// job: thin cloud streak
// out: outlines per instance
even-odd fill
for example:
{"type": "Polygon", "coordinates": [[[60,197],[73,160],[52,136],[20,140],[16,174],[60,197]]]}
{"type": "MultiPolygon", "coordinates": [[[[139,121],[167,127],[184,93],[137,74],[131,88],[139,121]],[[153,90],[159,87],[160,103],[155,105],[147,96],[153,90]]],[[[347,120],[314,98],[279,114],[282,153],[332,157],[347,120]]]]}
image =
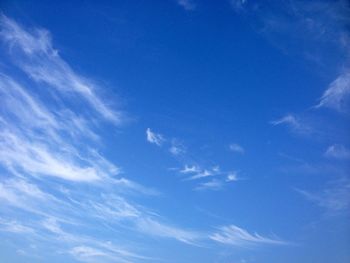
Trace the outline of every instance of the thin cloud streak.
{"type": "Polygon", "coordinates": [[[303,134],[308,134],[312,132],[311,128],[306,124],[301,121],[303,120],[301,120],[294,115],[292,114],[287,114],[279,119],[269,122],[274,126],[282,125],[286,125],[290,130],[296,133],[303,134]]]}
{"type": "Polygon", "coordinates": [[[245,152],[245,150],[241,145],[234,143],[230,144],[229,147],[230,151],[241,154],[244,154],[245,152]]]}
{"type": "Polygon", "coordinates": [[[350,72],[345,72],[337,77],[329,86],[322,96],[319,103],[316,107],[316,108],[325,107],[329,108],[334,109],[340,112],[346,112],[349,110],[350,86],[350,72]]]}
{"type": "Polygon", "coordinates": [[[248,247],[254,245],[262,245],[266,244],[275,245],[283,245],[287,244],[287,242],[277,239],[265,237],[260,235],[256,233],[255,234],[251,234],[246,230],[234,225],[227,226],[219,227],[219,231],[211,235],[210,238],[213,240],[223,244],[228,245],[243,247],[248,247]]]}
{"type": "Polygon", "coordinates": [[[350,180],[346,178],[342,178],[337,180],[331,181],[322,189],[318,191],[309,191],[298,189],[295,190],[309,201],[313,203],[323,209],[326,215],[332,216],[348,214],[350,210],[350,180]]]}
{"type": "Polygon", "coordinates": [[[1,14],[0,19],[0,35],[5,43],[7,43],[10,49],[10,52],[19,67],[28,74],[31,78],[39,83],[43,83],[48,84],[56,89],[59,93],[71,96],[74,93],[84,98],[92,108],[107,120],[119,125],[123,118],[122,113],[113,110],[95,93],[98,88],[92,81],[77,74],[72,69],[59,55],[58,51],[53,48],[49,32],[43,29],[36,29],[29,32],[12,20],[1,14]]]}
{"type": "Polygon", "coordinates": [[[343,145],[339,144],[334,144],[330,146],[329,146],[323,155],[329,158],[341,159],[346,160],[350,159],[350,150],[343,145]]]}

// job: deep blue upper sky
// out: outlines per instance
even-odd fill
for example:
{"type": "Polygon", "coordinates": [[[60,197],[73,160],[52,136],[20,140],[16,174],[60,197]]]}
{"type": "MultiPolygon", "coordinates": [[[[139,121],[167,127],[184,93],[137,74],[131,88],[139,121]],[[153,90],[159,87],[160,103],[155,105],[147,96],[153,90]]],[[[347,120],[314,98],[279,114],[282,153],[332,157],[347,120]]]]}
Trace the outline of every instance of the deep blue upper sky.
{"type": "Polygon", "coordinates": [[[348,134],[350,130],[350,4],[345,0],[331,1],[177,0],[137,1],[5,1],[0,4],[0,262],[12,263],[37,262],[111,262],[296,263],[346,263],[350,261],[350,138],[348,134]]]}

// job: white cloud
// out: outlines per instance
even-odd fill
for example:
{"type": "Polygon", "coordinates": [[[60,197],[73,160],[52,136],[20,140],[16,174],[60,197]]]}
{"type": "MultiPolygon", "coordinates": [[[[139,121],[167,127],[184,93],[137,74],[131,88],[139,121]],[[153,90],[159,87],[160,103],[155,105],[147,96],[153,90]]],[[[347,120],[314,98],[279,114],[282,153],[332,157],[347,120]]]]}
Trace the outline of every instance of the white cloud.
{"type": "MultiPolygon", "coordinates": [[[[105,231],[133,231],[151,236],[173,239],[182,242],[193,244],[200,238],[198,233],[170,223],[165,223],[156,213],[130,201],[124,189],[152,195],[158,193],[122,177],[116,177],[122,170],[109,161],[96,149],[103,140],[96,132],[102,119],[117,123],[121,121],[119,113],[109,108],[97,94],[99,86],[75,73],[52,46],[48,32],[36,28],[31,32],[27,31],[10,19],[2,16],[0,20],[1,39],[8,44],[12,59],[31,78],[20,80],[0,73],[0,94],[1,98],[0,123],[0,162],[2,173],[0,183],[0,199],[1,207],[5,207],[10,217],[19,212],[31,219],[28,221],[40,240],[52,244],[60,250],[69,253],[80,260],[95,262],[96,257],[104,257],[120,262],[133,262],[135,258],[144,258],[118,247],[105,240],[101,233],[105,231]],[[94,229],[99,226],[95,236],[89,236],[85,228],[94,229]],[[69,231],[66,224],[74,225],[74,233],[69,231]],[[91,183],[88,186],[80,182],[91,183]],[[84,106],[82,111],[80,105],[84,106]]],[[[31,232],[28,227],[11,218],[7,223],[2,222],[2,228],[17,233],[31,232]]],[[[165,139],[159,134],[154,133],[148,128],[146,138],[151,142],[160,146],[165,139]]]]}
{"type": "Polygon", "coordinates": [[[177,3],[181,6],[186,10],[190,11],[195,9],[196,7],[196,6],[193,2],[192,0],[177,0],[177,3]]]}
{"type": "Polygon", "coordinates": [[[231,182],[238,181],[239,179],[236,172],[231,172],[227,175],[226,180],[227,182],[231,182]]]}
{"type": "Polygon", "coordinates": [[[22,234],[31,234],[35,233],[35,230],[32,228],[28,226],[22,224],[14,220],[5,220],[0,218],[0,231],[4,231],[13,233],[22,234]]]}
{"type": "Polygon", "coordinates": [[[85,209],[93,209],[93,215],[109,223],[116,222],[127,222],[132,224],[135,226],[135,230],[149,235],[179,240],[178,241],[190,244],[194,244],[197,239],[199,239],[199,234],[195,232],[191,231],[164,223],[159,220],[158,216],[151,212],[140,206],[137,206],[120,197],[113,195],[104,196],[103,202],[91,202],[85,209]]]}
{"type": "Polygon", "coordinates": [[[326,214],[331,215],[336,215],[346,213],[348,213],[350,209],[350,180],[344,177],[343,179],[332,181],[327,184],[321,191],[312,191],[314,192],[297,189],[295,190],[303,195],[306,199],[314,203],[325,210],[326,214]]]}
{"type": "Polygon", "coordinates": [[[345,72],[336,78],[329,86],[322,96],[319,103],[316,107],[326,107],[334,109],[338,111],[345,111],[349,109],[350,86],[350,72],[345,72]]]}
{"type": "Polygon", "coordinates": [[[35,174],[59,177],[66,180],[77,181],[95,181],[107,176],[104,172],[92,167],[87,166],[85,167],[81,166],[72,158],[67,159],[68,154],[63,154],[51,149],[47,145],[31,142],[13,133],[7,132],[0,132],[0,161],[9,169],[21,169],[30,174],[37,175],[35,174]]]}
{"type": "Polygon", "coordinates": [[[124,199],[120,197],[116,196],[108,196],[102,203],[96,202],[90,202],[89,206],[95,210],[94,215],[103,218],[101,219],[116,220],[133,219],[141,216],[142,212],[134,206],[129,203],[124,199]]]}
{"type": "Polygon", "coordinates": [[[185,165],[183,169],[179,171],[181,172],[180,173],[186,174],[193,173],[198,173],[200,170],[201,169],[197,166],[196,166],[192,165],[194,166],[185,165]]]}
{"type": "Polygon", "coordinates": [[[49,194],[44,192],[36,185],[28,182],[22,179],[9,179],[7,180],[3,180],[0,183],[0,200],[2,203],[4,205],[17,207],[34,213],[42,214],[46,213],[41,209],[37,209],[35,204],[40,204],[43,208],[45,203],[57,202],[57,199],[53,196],[49,194]]]}
{"type": "Polygon", "coordinates": [[[211,235],[210,238],[215,241],[228,245],[246,247],[248,247],[252,245],[265,244],[282,245],[287,243],[283,241],[278,239],[265,237],[260,235],[256,233],[255,234],[251,234],[247,231],[237,226],[233,225],[225,226],[219,228],[220,231],[211,235]]]}
{"type": "Polygon", "coordinates": [[[239,153],[240,154],[244,154],[245,152],[244,148],[238,144],[234,143],[233,143],[229,145],[229,149],[233,152],[239,153]]]}
{"type": "Polygon", "coordinates": [[[92,257],[106,256],[108,255],[104,252],[95,248],[90,247],[86,246],[77,246],[72,249],[71,252],[72,255],[80,260],[92,259],[92,257]]]}
{"type": "Polygon", "coordinates": [[[201,235],[195,232],[187,230],[166,224],[162,223],[157,220],[147,217],[142,217],[144,218],[139,218],[136,223],[137,227],[143,232],[151,235],[168,238],[172,238],[177,240],[188,244],[195,245],[197,241],[201,238],[201,235]]]}
{"type": "Polygon", "coordinates": [[[150,128],[147,128],[146,131],[146,138],[148,142],[155,144],[159,146],[161,146],[164,141],[165,141],[164,137],[160,134],[159,134],[152,132],[150,128]]]}
{"type": "Polygon", "coordinates": [[[91,263],[100,262],[116,262],[129,263],[134,262],[134,258],[143,259],[147,259],[144,257],[142,257],[127,251],[124,251],[114,247],[107,243],[102,243],[101,246],[96,247],[91,244],[89,245],[79,245],[72,248],[69,252],[74,258],[80,261],[85,262],[93,262],[91,263]]]}
{"type": "Polygon", "coordinates": [[[221,180],[213,179],[213,180],[206,182],[201,183],[194,189],[197,190],[220,190],[223,186],[223,182],[221,180]]]}
{"type": "Polygon", "coordinates": [[[340,159],[350,159],[350,150],[344,146],[339,144],[335,144],[330,146],[329,146],[324,154],[326,157],[340,159]]]}
{"type": "Polygon", "coordinates": [[[92,81],[75,73],[69,65],[59,56],[58,51],[53,48],[50,35],[48,31],[41,29],[35,29],[31,32],[27,31],[17,23],[1,14],[0,21],[0,35],[4,41],[9,45],[11,53],[14,57],[18,66],[30,76],[34,80],[40,83],[45,83],[50,85],[55,88],[61,94],[71,96],[75,94],[82,98],[97,112],[107,120],[111,121],[117,124],[121,122],[123,117],[121,113],[113,110],[97,95],[96,91],[100,88],[92,81]]]}
{"type": "Polygon", "coordinates": [[[185,165],[184,168],[179,171],[180,173],[185,174],[192,174],[191,176],[184,179],[185,180],[194,180],[202,178],[216,175],[220,174],[220,170],[218,166],[216,166],[211,169],[203,169],[200,167],[195,165],[191,166],[189,165],[185,165]]]}
{"type": "Polygon", "coordinates": [[[221,190],[227,183],[231,183],[239,180],[238,175],[237,177],[237,172],[233,171],[227,172],[221,171],[220,166],[215,166],[209,169],[204,169],[198,166],[194,165],[185,165],[179,172],[183,174],[190,175],[182,180],[185,181],[191,181],[202,180],[193,190],[221,190]],[[210,180],[202,182],[208,178],[214,178],[210,180]]]}
{"type": "Polygon", "coordinates": [[[174,139],[171,142],[171,147],[170,145],[169,151],[172,155],[177,156],[182,155],[186,153],[186,149],[183,144],[174,139]]]}
{"type": "Polygon", "coordinates": [[[212,171],[208,170],[204,169],[206,170],[203,170],[185,179],[188,180],[194,180],[207,177],[212,176],[213,176],[216,174],[212,171]]]}
{"type": "Polygon", "coordinates": [[[280,125],[285,125],[290,128],[293,132],[304,134],[310,133],[311,131],[310,127],[309,127],[298,118],[294,115],[291,114],[287,114],[281,118],[270,122],[271,124],[275,126],[280,125]]]}
{"type": "MultiPolygon", "coordinates": [[[[34,89],[28,84],[24,87],[10,77],[0,73],[0,94],[2,98],[2,106],[0,128],[0,163],[12,173],[20,173],[24,172],[34,176],[43,175],[58,177],[66,180],[92,182],[107,178],[119,174],[119,168],[112,164],[91,148],[91,138],[94,142],[99,139],[91,127],[95,125],[96,120],[86,114],[77,113],[69,107],[72,98],[75,104],[80,102],[82,96],[74,97],[60,96],[67,91],[59,89],[59,93],[53,96],[51,91],[44,90],[31,94],[39,88],[34,89]],[[48,100],[60,97],[59,103],[52,103],[48,100]]],[[[13,21],[1,15],[0,23],[1,33],[4,41],[8,42],[11,48],[11,52],[16,51],[15,57],[22,69],[22,59],[24,64],[28,63],[33,67],[50,68],[54,62],[50,62],[49,65],[43,64],[46,60],[50,60],[53,52],[50,40],[45,38],[48,34],[44,34],[41,38],[37,38],[23,29],[13,21]],[[30,62],[26,61],[32,57],[37,58],[30,62]]],[[[70,89],[69,82],[63,72],[52,70],[61,75],[62,81],[66,81],[65,88],[70,89]]],[[[91,98],[98,98],[92,89],[88,93],[91,98]]],[[[33,30],[39,35],[40,30],[33,30]]]]}

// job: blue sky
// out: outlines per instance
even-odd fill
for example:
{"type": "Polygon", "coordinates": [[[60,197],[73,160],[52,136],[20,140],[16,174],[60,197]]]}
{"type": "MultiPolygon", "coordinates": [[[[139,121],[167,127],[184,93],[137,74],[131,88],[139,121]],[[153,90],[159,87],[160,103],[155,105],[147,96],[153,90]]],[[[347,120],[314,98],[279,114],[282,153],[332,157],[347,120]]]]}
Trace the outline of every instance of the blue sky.
{"type": "Polygon", "coordinates": [[[84,262],[105,263],[116,262],[291,263],[345,263],[350,261],[350,122],[350,6],[346,0],[333,1],[175,0],[143,1],[5,1],[0,6],[0,262],[13,263],[38,262],[84,262]]]}

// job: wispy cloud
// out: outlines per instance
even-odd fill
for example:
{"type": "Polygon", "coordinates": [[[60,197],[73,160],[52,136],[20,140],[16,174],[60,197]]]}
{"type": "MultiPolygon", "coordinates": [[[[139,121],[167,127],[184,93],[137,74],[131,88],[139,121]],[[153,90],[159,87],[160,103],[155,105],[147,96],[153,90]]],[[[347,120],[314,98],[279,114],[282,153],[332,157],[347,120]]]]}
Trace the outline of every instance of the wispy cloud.
{"type": "Polygon", "coordinates": [[[341,0],[337,1],[292,1],[260,2],[254,1],[254,4],[249,4],[251,1],[232,0],[231,5],[235,11],[245,14],[250,18],[258,32],[285,54],[293,56],[298,56],[322,70],[328,70],[330,65],[338,71],[337,75],[324,92],[315,108],[326,107],[342,112],[346,112],[349,110],[350,78],[349,68],[350,62],[350,38],[348,30],[350,5],[348,1],[341,0]],[[298,44],[302,41],[303,45],[298,44]]]}
{"type": "Polygon", "coordinates": [[[50,148],[39,143],[30,142],[16,134],[8,132],[2,132],[0,135],[0,152],[1,154],[0,161],[5,164],[8,169],[14,170],[18,169],[23,170],[30,174],[37,175],[45,175],[57,177],[67,180],[76,181],[95,181],[107,176],[103,172],[93,167],[79,165],[77,161],[73,161],[73,158],[67,158],[68,154],[64,154],[50,150],[50,148]]]}
{"type": "Polygon", "coordinates": [[[4,231],[9,232],[20,234],[20,233],[31,234],[35,233],[35,230],[31,227],[24,225],[14,220],[5,220],[1,218],[0,219],[0,231],[4,231]]]}
{"type": "Polygon", "coordinates": [[[180,169],[180,173],[189,175],[191,175],[183,180],[195,180],[208,177],[213,176],[221,175],[223,173],[219,170],[221,169],[217,166],[211,168],[205,169],[195,165],[185,165],[184,168],[180,169]]]}
{"type": "Polygon", "coordinates": [[[74,72],[72,68],[61,58],[58,51],[53,48],[49,32],[43,29],[35,29],[30,32],[12,20],[1,14],[0,21],[0,35],[3,41],[8,44],[11,54],[19,67],[23,70],[34,80],[40,83],[48,84],[56,89],[60,93],[69,96],[76,95],[83,98],[92,108],[107,120],[111,121],[117,124],[121,122],[123,118],[122,113],[111,109],[97,94],[96,90],[100,89],[94,82],[74,72]]]}
{"type": "Polygon", "coordinates": [[[349,110],[350,96],[350,72],[345,72],[337,77],[329,86],[323,94],[318,105],[317,104],[316,108],[323,107],[327,107],[341,112],[345,112],[349,110]]]}
{"type": "Polygon", "coordinates": [[[311,132],[311,128],[305,123],[303,122],[293,114],[288,114],[278,119],[270,122],[270,123],[275,126],[280,125],[285,125],[289,128],[294,132],[304,134],[310,133],[311,132]]]}
{"type": "Polygon", "coordinates": [[[185,165],[183,169],[180,170],[180,173],[187,174],[193,173],[197,173],[201,170],[200,169],[198,166],[192,165],[194,166],[185,165]]]}
{"type": "Polygon", "coordinates": [[[143,207],[132,204],[123,198],[113,195],[104,196],[104,202],[93,202],[85,209],[93,208],[94,212],[92,214],[105,221],[110,223],[117,222],[126,222],[134,225],[134,231],[136,231],[153,236],[179,240],[178,241],[190,244],[194,244],[201,238],[200,234],[194,231],[188,230],[162,222],[159,217],[152,212],[143,207]]]}
{"type": "Polygon", "coordinates": [[[194,0],[177,0],[177,3],[186,10],[188,11],[192,11],[196,9],[196,6],[194,2],[192,1],[194,0]]]}
{"type": "Polygon", "coordinates": [[[205,169],[197,165],[186,165],[178,171],[183,174],[188,176],[182,180],[185,181],[201,181],[193,190],[221,190],[227,183],[231,183],[235,182],[239,180],[237,172],[233,171],[226,172],[221,170],[219,166],[215,166],[210,168],[205,169]],[[207,178],[212,178],[208,181],[203,181],[209,179],[207,178]]]}
{"type": "Polygon", "coordinates": [[[186,153],[186,149],[184,145],[182,143],[175,139],[174,138],[171,142],[171,147],[170,145],[169,151],[172,155],[177,156],[182,155],[186,153]]]}
{"type": "Polygon", "coordinates": [[[328,147],[324,154],[326,157],[340,159],[350,159],[350,150],[343,145],[337,144],[335,144],[328,147]]]}
{"type": "Polygon", "coordinates": [[[227,175],[226,180],[228,182],[238,181],[239,179],[237,173],[238,172],[231,172],[227,175]]]}
{"type": "MultiPolygon", "coordinates": [[[[99,94],[101,87],[88,77],[81,76],[62,58],[52,44],[49,32],[41,29],[28,30],[1,14],[0,23],[1,38],[7,45],[11,60],[23,71],[24,75],[0,73],[0,91],[1,99],[0,122],[0,163],[1,167],[0,194],[1,209],[0,214],[0,231],[4,231],[24,237],[29,234],[35,236],[29,241],[37,244],[44,243],[48,250],[71,255],[74,259],[87,262],[133,262],[151,259],[138,253],[140,246],[147,246],[147,242],[138,243],[140,235],[143,239],[154,237],[173,240],[192,245],[208,241],[208,234],[201,230],[193,230],[164,218],[154,211],[135,201],[126,189],[141,194],[155,195],[156,192],[121,176],[123,170],[108,159],[99,149],[104,139],[97,131],[105,123],[121,124],[125,114],[110,106],[99,94]],[[110,235],[111,231],[118,232],[118,235],[110,235]],[[27,218],[24,223],[19,219],[27,218]]],[[[187,165],[179,172],[190,177],[190,181],[205,180],[213,175],[217,177],[197,187],[204,189],[218,189],[226,183],[237,181],[237,174],[232,172],[222,172],[218,166],[208,168],[187,165]]],[[[161,146],[165,138],[147,128],[146,133],[148,142],[161,146]]],[[[212,235],[209,239],[223,243],[225,228],[221,228],[219,232],[212,235]]],[[[181,148],[179,144],[173,143],[170,148],[171,154],[178,155],[181,148]]],[[[268,239],[246,233],[246,238],[255,241],[260,238],[266,243],[268,239]]]]}
{"type": "Polygon", "coordinates": [[[162,223],[160,221],[149,218],[141,218],[137,221],[137,225],[138,229],[145,233],[156,236],[175,239],[182,242],[193,245],[196,245],[199,240],[203,239],[203,235],[194,231],[192,231],[162,223]]]}
{"type": "Polygon", "coordinates": [[[223,181],[216,179],[212,179],[212,180],[205,182],[203,182],[199,184],[195,187],[195,190],[200,190],[198,191],[205,190],[220,190],[223,186],[224,185],[223,181]]]}
{"type": "Polygon", "coordinates": [[[163,135],[155,133],[156,132],[151,131],[150,127],[149,129],[148,127],[146,130],[146,137],[147,141],[153,144],[156,144],[157,146],[161,146],[165,140],[163,136],[163,135]]]}
{"type": "MultiPolygon", "coordinates": [[[[103,123],[121,124],[124,114],[111,107],[97,94],[101,87],[96,85],[91,79],[80,76],[62,59],[52,45],[49,33],[42,29],[27,30],[2,14],[0,20],[1,40],[7,44],[10,60],[26,74],[20,76],[0,73],[0,93],[2,100],[0,115],[0,166],[2,171],[0,183],[0,203],[7,211],[0,211],[0,218],[6,213],[6,221],[0,220],[0,231],[5,231],[21,235],[33,233],[31,229],[35,229],[36,236],[31,242],[45,242],[79,260],[95,263],[97,259],[112,260],[119,262],[133,262],[144,257],[129,251],[136,249],[122,249],[105,239],[103,235],[83,235],[85,228],[94,229],[98,225],[100,233],[112,230],[120,232],[133,231],[148,236],[172,239],[189,244],[195,244],[199,238],[197,233],[171,223],[165,223],[161,217],[140,205],[130,201],[129,192],[151,195],[158,193],[120,175],[123,170],[107,159],[98,149],[104,139],[97,132],[103,123]],[[18,220],[18,214],[28,216],[27,225],[18,220]],[[84,106],[83,112],[80,106],[84,106]]],[[[164,140],[162,136],[147,129],[147,135],[150,142],[160,145],[164,140]]]]}
{"type": "Polygon", "coordinates": [[[246,230],[234,225],[227,226],[219,227],[219,231],[211,235],[210,238],[215,241],[228,245],[244,247],[248,247],[254,245],[261,245],[265,244],[278,245],[283,245],[288,243],[284,241],[276,238],[271,238],[262,236],[256,233],[252,234],[247,231],[246,230]]]}
{"type": "Polygon", "coordinates": [[[229,147],[230,151],[241,154],[244,154],[245,152],[245,150],[241,145],[234,143],[230,144],[229,147]]]}
{"type": "Polygon", "coordinates": [[[295,189],[301,194],[308,200],[314,203],[318,206],[324,209],[326,215],[332,215],[347,214],[350,209],[350,180],[346,178],[341,179],[332,181],[327,184],[322,190],[318,191],[310,191],[295,189]]]}

